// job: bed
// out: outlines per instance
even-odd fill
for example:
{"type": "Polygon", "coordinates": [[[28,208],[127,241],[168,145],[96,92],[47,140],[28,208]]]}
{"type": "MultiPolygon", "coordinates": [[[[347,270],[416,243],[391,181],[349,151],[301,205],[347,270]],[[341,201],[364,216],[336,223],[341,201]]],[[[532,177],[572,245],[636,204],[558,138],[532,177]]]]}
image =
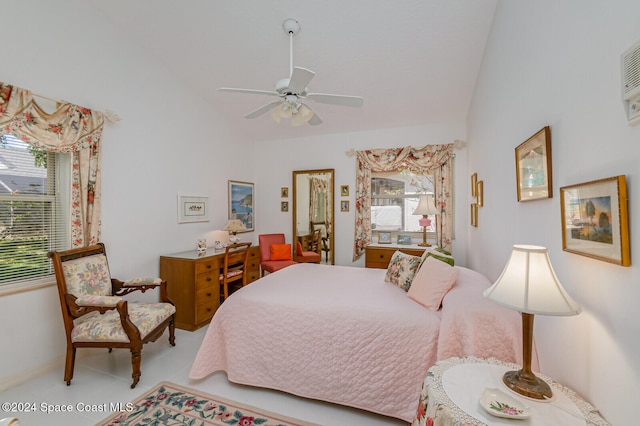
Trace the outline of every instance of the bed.
{"type": "MultiPolygon", "coordinates": [[[[456,356],[492,357],[509,362],[521,363],[522,346],[520,317],[518,313],[495,304],[482,296],[482,291],[491,284],[483,275],[459,266],[457,281],[445,297],[440,311],[427,309],[409,298],[403,289],[384,281],[386,270],[313,264],[297,264],[268,275],[232,294],[220,307],[212,319],[189,373],[190,379],[199,380],[217,371],[225,371],[230,382],[284,391],[295,395],[353,407],[411,422],[416,412],[423,381],[429,368],[438,360],[456,356]]],[[[534,357],[534,369],[538,359],[534,357]]]]}

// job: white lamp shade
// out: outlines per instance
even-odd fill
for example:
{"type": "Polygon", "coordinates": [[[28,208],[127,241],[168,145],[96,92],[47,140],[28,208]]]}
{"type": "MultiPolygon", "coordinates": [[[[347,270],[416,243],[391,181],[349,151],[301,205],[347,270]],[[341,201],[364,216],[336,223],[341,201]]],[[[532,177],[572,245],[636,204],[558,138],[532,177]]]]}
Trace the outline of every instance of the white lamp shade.
{"type": "Polygon", "coordinates": [[[419,199],[419,203],[417,207],[413,213],[413,215],[434,215],[440,213],[436,209],[433,195],[420,195],[419,199]]]}
{"type": "Polygon", "coordinates": [[[246,228],[243,222],[239,219],[230,219],[227,223],[223,229],[223,230],[231,232],[235,232],[234,233],[239,231],[246,230],[246,228]]]}
{"type": "Polygon", "coordinates": [[[484,292],[484,296],[497,303],[525,313],[548,315],[578,315],[581,311],[581,307],[566,292],[556,276],[549,259],[547,248],[538,246],[522,245],[514,245],[511,256],[502,273],[494,284],[484,292]]]}

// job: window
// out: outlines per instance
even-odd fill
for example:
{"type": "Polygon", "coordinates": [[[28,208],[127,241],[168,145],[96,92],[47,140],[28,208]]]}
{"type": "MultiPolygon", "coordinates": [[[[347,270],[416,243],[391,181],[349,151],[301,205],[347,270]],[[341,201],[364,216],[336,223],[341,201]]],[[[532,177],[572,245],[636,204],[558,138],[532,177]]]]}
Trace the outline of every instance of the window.
{"type": "MultiPolygon", "coordinates": [[[[395,171],[393,172],[372,172],[371,185],[371,222],[373,231],[410,232],[418,232],[422,230],[419,224],[419,220],[422,216],[412,214],[416,208],[421,194],[433,194],[434,190],[433,183],[433,176],[414,174],[408,171],[395,171]]],[[[431,225],[426,231],[435,232],[433,220],[431,225]]]]}
{"type": "Polygon", "coordinates": [[[65,249],[70,247],[69,224],[69,194],[70,154],[53,154],[30,146],[12,135],[2,135],[0,139],[0,287],[16,284],[20,286],[50,281],[53,274],[51,263],[46,253],[51,250],[65,249]]]}

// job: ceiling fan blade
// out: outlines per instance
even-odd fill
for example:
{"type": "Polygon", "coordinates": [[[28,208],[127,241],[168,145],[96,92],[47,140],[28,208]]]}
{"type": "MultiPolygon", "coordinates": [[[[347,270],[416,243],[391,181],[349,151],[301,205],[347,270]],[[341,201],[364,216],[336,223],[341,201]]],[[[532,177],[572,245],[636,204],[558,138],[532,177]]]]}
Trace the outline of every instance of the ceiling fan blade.
{"type": "Polygon", "coordinates": [[[303,92],[306,88],[313,77],[314,77],[315,73],[307,69],[299,67],[294,67],[289,83],[288,87],[288,91],[295,94],[299,94],[303,92]]]}
{"type": "Polygon", "coordinates": [[[274,91],[261,90],[253,89],[231,88],[228,88],[224,87],[222,88],[218,88],[217,91],[228,92],[242,93],[249,94],[255,94],[270,95],[281,96],[278,92],[274,91]]]}
{"type": "Polygon", "coordinates": [[[272,109],[281,103],[281,101],[274,101],[259,108],[251,112],[244,116],[244,118],[251,119],[256,118],[272,109]]]}
{"type": "Polygon", "coordinates": [[[323,122],[314,111],[314,115],[313,116],[308,122],[309,125],[319,125],[323,123],[323,122]]]}
{"type": "Polygon", "coordinates": [[[361,97],[356,96],[340,95],[317,93],[310,93],[305,97],[309,100],[314,102],[321,103],[343,106],[356,107],[362,107],[365,100],[361,97]]]}

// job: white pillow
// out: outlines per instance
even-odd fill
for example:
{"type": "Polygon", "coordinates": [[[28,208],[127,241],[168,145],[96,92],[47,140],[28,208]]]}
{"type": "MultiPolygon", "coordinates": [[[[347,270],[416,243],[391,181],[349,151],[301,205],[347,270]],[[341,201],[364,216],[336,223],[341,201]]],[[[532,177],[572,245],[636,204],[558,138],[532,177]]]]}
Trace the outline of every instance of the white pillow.
{"type": "Polygon", "coordinates": [[[453,287],[458,275],[458,270],[446,263],[429,256],[424,261],[422,265],[414,277],[407,294],[410,298],[429,309],[436,311],[440,309],[442,301],[447,292],[453,287]]]}

